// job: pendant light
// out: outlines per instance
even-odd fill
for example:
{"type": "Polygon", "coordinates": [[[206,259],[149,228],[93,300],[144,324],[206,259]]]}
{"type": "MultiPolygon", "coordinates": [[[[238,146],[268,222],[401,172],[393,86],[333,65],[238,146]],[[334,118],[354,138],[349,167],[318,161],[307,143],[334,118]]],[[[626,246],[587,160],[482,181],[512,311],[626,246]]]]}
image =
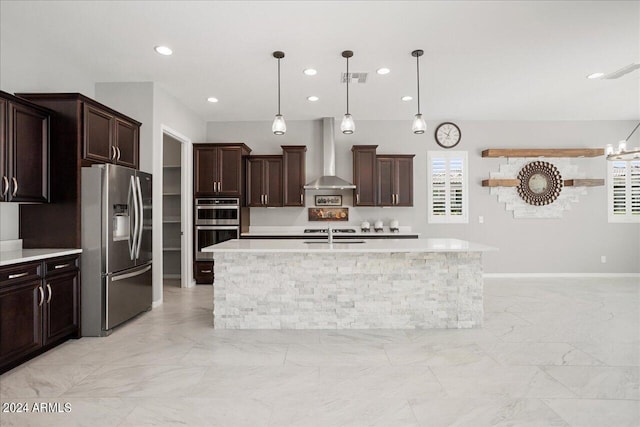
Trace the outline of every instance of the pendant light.
{"type": "Polygon", "coordinates": [[[349,71],[349,60],[353,55],[353,51],[347,50],[342,52],[342,57],[346,58],[346,113],[343,118],[341,124],[341,130],[343,134],[353,134],[355,129],[355,124],[351,115],[349,112],[349,82],[350,78],[349,71]]]}
{"type": "Polygon", "coordinates": [[[418,111],[414,118],[412,126],[412,130],[414,134],[422,134],[426,132],[427,126],[425,121],[422,116],[420,109],[420,87],[419,80],[420,82],[419,65],[419,57],[424,54],[424,50],[415,50],[411,52],[412,56],[416,58],[417,74],[417,97],[418,111]]]}
{"type": "Polygon", "coordinates": [[[628,161],[640,159],[640,149],[631,150],[627,150],[627,143],[628,141],[639,127],[640,127],[640,123],[637,124],[626,139],[620,141],[618,145],[617,151],[614,151],[613,147],[610,143],[606,146],[606,150],[607,160],[617,160],[628,161]]]}
{"type": "Polygon", "coordinates": [[[278,63],[278,112],[273,122],[272,130],[275,135],[284,135],[286,131],[286,124],[284,118],[281,114],[280,109],[280,60],[285,56],[284,52],[280,51],[273,52],[273,57],[277,59],[278,63]]]}

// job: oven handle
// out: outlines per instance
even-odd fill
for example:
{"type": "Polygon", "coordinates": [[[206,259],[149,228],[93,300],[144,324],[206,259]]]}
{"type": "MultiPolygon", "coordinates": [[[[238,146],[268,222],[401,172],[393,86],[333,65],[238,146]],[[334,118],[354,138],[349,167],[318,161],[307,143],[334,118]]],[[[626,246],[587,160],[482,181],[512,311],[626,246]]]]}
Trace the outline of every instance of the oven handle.
{"type": "Polygon", "coordinates": [[[239,230],[239,226],[195,226],[196,230],[239,230]]]}
{"type": "Polygon", "coordinates": [[[198,210],[204,209],[209,210],[238,210],[240,206],[234,205],[200,205],[195,207],[198,210]]]}

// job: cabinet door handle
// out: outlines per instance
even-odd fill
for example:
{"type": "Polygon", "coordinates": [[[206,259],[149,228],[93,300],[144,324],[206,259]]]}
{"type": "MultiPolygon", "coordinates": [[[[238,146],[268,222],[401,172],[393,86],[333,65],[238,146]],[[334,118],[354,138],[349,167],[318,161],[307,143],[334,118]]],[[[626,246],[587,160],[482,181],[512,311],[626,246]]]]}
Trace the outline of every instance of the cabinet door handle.
{"type": "Polygon", "coordinates": [[[303,196],[304,196],[301,192],[300,197],[300,203],[303,204],[304,204],[304,200],[303,196]]]}
{"type": "Polygon", "coordinates": [[[357,193],[356,196],[356,203],[359,203],[359,193],[357,193]]]}
{"type": "Polygon", "coordinates": [[[43,303],[45,298],[44,296],[44,292],[41,286],[39,286],[38,289],[40,297],[40,302],[39,300],[38,306],[42,306],[43,303]]]}
{"type": "Polygon", "coordinates": [[[203,270],[200,272],[205,273],[210,273],[213,271],[211,270],[203,270]]]}
{"type": "Polygon", "coordinates": [[[8,278],[9,279],[13,279],[23,277],[28,275],[30,273],[26,272],[22,272],[24,273],[13,274],[9,275],[8,278]]]}
{"type": "Polygon", "coordinates": [[[6,196],[7,193],[9,189],[9,181],[6,176],[3,176],[3,179],[4,189],[2,193],[2,196],[6,196]]]}
{"type": "Polygon", "coordinates": [[[12,177],[12,180],[14,185],[14,189],[12,193],[12,197],[15,197],[18,191],[18,182],[16,178],[14,177],[12,177]]]}
{"type": "Polygon", "coordinates": [[[120,160],[121,156],[121,152],[119,147],[116,147],[117,153],[117,160],[120,160]]]}
{"type": "Polygon", "coordinates": [[[68,263],[67,264],[63,264],[54,266],[54,269],[59,269],[67,267],[71,264],[68,263]]]}
{"type": "Polygon", "coordinates": [[[116,156],[116,151],[115,146],[111,145],[111,160],[115,160],[116,156]]]}
{"type": "Polygon", "coordinates": [[[268,195],[265,195],[265,204],[268,204],[268,195]]]}
{"type": "Polygon", "coordinates": [[[52,296],[52,290],[50,284],[47,284],[48,296],[46,301],[48,305],[50,303],[52,296]]]}

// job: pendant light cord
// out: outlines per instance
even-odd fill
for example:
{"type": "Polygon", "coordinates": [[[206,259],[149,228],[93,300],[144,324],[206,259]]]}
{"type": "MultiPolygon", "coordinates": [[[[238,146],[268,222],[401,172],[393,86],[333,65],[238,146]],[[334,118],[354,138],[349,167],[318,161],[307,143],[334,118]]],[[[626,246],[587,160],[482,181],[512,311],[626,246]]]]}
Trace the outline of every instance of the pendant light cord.
{"type": "Polygon", "coordinates": [[[417,94],[418,110],[418,114],[421,114],[420,107],[420,82],[419,63],[419,56],[416,56],[417,66],[417,94]]]}
{"type": "Polygon", "coordinates": [[[347,61],[346,74],[346,114],[349,114],[349,82],[350,78],[349,71],[349,59],[347,56],[346,61],[347,61]]]}
{"type": "Polygon", "coordinates": [[[280,58],[278,58],[278,115],[281,115],[280,108],[280,58]]]}
{"type": "Polygon", "coordinates": [[[625,140],[628,141],[635,132],[640,126],[640,122],[639,122],[632,131],[629,135],[625,140]]]}

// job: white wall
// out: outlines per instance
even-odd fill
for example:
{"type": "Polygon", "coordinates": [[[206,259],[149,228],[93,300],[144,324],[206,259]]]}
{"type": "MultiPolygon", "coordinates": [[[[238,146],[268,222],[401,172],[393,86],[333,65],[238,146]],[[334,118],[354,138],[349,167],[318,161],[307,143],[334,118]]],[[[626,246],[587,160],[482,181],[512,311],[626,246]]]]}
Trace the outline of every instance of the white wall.
{"type": "MultiPolygon", "coordinates": [[[[162,201],[163,127],[173,129],[192,141],[204,140],[206,132],[206,122],[185,107],[158,85],[151,82],[133,83],[96,83],[95,88],[95,96],[97,100],[143,123],[140,136],[140,169],[153,174],[153,295],[154,305],[162,302],[162,201]]],[[[190,274],[187,270],[183,274],[190,274]]]]}
{"type": "MultiPolygon", "coordinates": [[[[438,123],[429,122],[429,132],[421,136],[410,133],[411,121],[358,121],[356,133],[350,136],[336,132],[336,175],[352,180],[352,165],[351,146],[355,144],[375,144],[381,154],[414,154],[414,208],[353,208],[352,191],[337,192],[343,195],[343,204],[350,207],[350,224],[357,225],[363,220],[382,219],[386,224],[394,217],[403,225],[409,225],[426,237],[455,237],[496,246],[501,251],[485,255],[485,273],[640,273],[640,224],[609,224],[606,218],[606,187],[591,188],[561,219],[517,219],[480,183],[506,159],[482,159],[481,150],[488,148],[537,148],[600,147],[625,137],[636,123],[629,121],[529,122],[492,122],[472,121],[458,122],[462,131],[462,141],[456,149],[468,151],[470,174],[470,223],[462,225],[436,225],[427,223],[426,150],[441,150],[433,138],[433,130],[438,123]],[[607,264],[600,263],[600,255],[607,255],[607,264]],[[478,224],[478,216],[484,216],[484,224],[478,224]]],[[[307,144],[307,182],[322,172],[321,125],[319,121],[289,121],[287,134],[278,138],[270,132],[271,122],[240,122],[230,123],[208,122],[207,129],[207,142],[243,142],[253,149],[252,154],[280,154],[280,144],[307,144]]],[[[302,208],[251,208],[251,225],[307,225],[307,211],[302,208]]],[[[606,178],[606,159],[573,159],[590,178],[606,178]]],[[[312,192],[307,192],[307,206],[313,206],[312,192]]],[[[640,146],[640,137],[633,143],[640,146]]]]}

